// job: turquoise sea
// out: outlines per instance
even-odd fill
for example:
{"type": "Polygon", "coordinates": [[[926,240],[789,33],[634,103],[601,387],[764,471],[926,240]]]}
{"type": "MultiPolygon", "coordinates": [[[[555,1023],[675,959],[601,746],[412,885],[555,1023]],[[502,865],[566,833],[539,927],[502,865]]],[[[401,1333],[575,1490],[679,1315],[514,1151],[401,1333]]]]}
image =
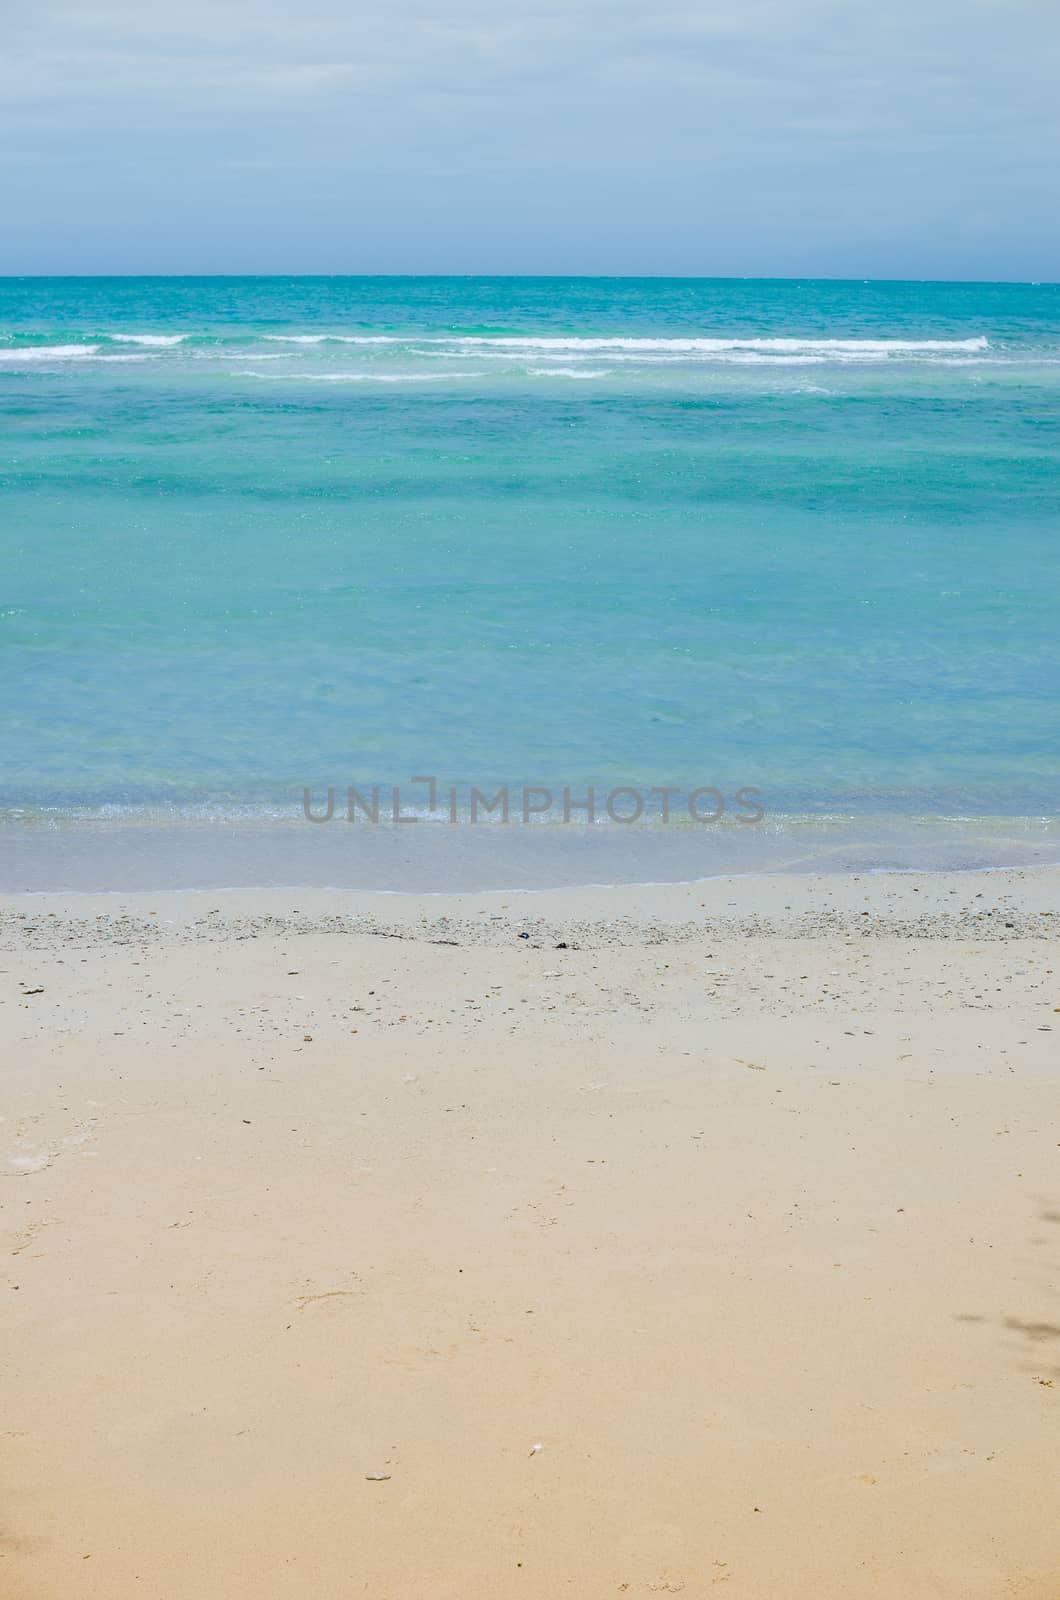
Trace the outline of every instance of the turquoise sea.
{"type": "MultiPolygon", "coordinates": [[[[3,419],[0,591],[0,805],[8,887],[193,880],[398,882],[397,862],[435,882],[410,845],[373,843],[390,865],[334,865],[354,829],[307,827],[301,792],[392,787],[431,773],[441,789],[631,786],[760,790],[763,822],[677,829],[682,845],[644,842],[660,821],[652,799],[638,828],[564,829],[563,848],[611,852],[596,865],[605,878],[814,861],[864,866],[967,865],[1060,858],[1060,286],[797,281],[335,278],[0,279],[0,403],[3,419]],[[121,840],[126,865],[101,867],[106,840],[121,840]],[[305,865],[327,836],[330,864],[305,865]]],[[[470,864],[461,881],[504,883],[516,828],[489,831],[489,869],[470,864]]],[[[450,859],[471,859],[446,827],[450,859]]],[[[585,862],[537,876],[585,876],[585,862]]]]}

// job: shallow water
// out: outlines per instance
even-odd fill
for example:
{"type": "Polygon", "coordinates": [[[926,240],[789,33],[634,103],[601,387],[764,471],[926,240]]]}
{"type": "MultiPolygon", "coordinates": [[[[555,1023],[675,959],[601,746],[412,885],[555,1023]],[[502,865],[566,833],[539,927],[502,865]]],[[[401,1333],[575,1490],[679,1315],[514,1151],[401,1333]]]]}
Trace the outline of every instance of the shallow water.
{"type": "MultiPolygon", "coordinates": [[[[993,865],[1057,813],[1060,560],[1058,446],[1060,291],[1057,286],[336,278],[233,280],[5,280],[0,286],[0,401],[5,415],[0,585],[0,808],[17,821],[144,823],[159,846],[171,821],[298,818],[303,787],[398,785],[431,773],[442,788],[672,786],[759,789],[771,831],[714,830],[709,846],[628,828],[531,848],[538,862],[596,850],[610,879],[721,860],[747,871],[776,851],[801,859],[806,835],[775,842],[802,817],[831,818],[813,836],[834,861],[858,838],[875,865],[917,865],[928,829],[955,863],[993,865]]],[[[461,859],[526,849],[508,829],[487,846],[448,828],[428,847],[461,859]]],[[[221,835],[176,829],[172,838],[233,841],[231,826],[221,835]]],[[[34,828],[18,848],[27,863],[44,835],[34,828]]]]}

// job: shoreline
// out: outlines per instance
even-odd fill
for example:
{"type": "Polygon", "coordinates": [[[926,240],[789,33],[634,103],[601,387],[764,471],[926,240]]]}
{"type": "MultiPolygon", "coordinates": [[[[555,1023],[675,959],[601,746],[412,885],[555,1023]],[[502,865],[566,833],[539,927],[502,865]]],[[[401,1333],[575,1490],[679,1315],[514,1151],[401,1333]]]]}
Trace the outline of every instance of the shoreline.
{"type": "Polygon", "coordinates": [[[442,822],[406,827],[389,824],[312,826],[296,819],[224,822],[186,819],[164,825],[153,819],[8,822],[0,828],[4,857],[0,893],[285,892],[369,892],[417,895],[536,892],[703,884],[732,878],[891,875],[1051,869],[1060,865],[1060,820],[1042,817],[805,817],[699,827],[689,824],[493,824],[449,826],[442,822]]]}
{"type": "Polygon", "coordinates": [[[531,925],[543,937],[576,927],[592,943],[608,942],[608,933],[620,925],[632,939],[647,934],[683,943],[707,933],[728,938],[845,936],[849,934],[981,940],[1004,936],[1050,938],[1060,935],[1060,865],[1025,868],[989,868],[950,872],[919,871],[724,875],[684,883],[595,884],[542,888],[517,887],[465,893],[299,887],[177,889],[0,893],[0,948],[13,931],[55,922],[83,927],[118,916],[125,926],[156,937],[164,927],[175,937],[224,937],[288,924],[306,933],[387,934],[426,939],[446,928],[479,945],[488,931],[496,944],[531,925]]]}

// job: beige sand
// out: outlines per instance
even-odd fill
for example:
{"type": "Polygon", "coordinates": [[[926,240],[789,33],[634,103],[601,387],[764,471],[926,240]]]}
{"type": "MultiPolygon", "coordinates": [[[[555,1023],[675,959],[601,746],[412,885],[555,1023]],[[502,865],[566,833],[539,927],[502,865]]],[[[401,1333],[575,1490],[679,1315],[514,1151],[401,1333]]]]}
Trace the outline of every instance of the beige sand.
{"type": "Polygon", "coordinates": [[[1056,1600],[1060,1593],[1060,948],[1060,875],[1041,871],[953,878],[798,879],[456,900],[277,894],[11,900],[0,908],[3,1386],[0,1591],[14,1600],[332,1600],[542,1600],[674,1594],[744,1600],[1056,1600]]]}

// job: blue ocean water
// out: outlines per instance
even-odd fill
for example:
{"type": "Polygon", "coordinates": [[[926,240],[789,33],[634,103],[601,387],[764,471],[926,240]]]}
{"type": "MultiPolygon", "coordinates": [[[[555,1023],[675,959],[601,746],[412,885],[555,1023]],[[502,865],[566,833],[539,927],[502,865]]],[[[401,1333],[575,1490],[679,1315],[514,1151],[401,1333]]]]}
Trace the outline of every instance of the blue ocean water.
{"type": "Polygon", "coordinates": [[[428,772],[444,784],[757,786],[771,815],[1053,817],[1060,769],[1060,286],[590,279],[0,279],[0,403],[4,415],[0,587],[0,806],[11,816],[270,816],[300,809],[303,786],[392,784],[428,772]]]}

